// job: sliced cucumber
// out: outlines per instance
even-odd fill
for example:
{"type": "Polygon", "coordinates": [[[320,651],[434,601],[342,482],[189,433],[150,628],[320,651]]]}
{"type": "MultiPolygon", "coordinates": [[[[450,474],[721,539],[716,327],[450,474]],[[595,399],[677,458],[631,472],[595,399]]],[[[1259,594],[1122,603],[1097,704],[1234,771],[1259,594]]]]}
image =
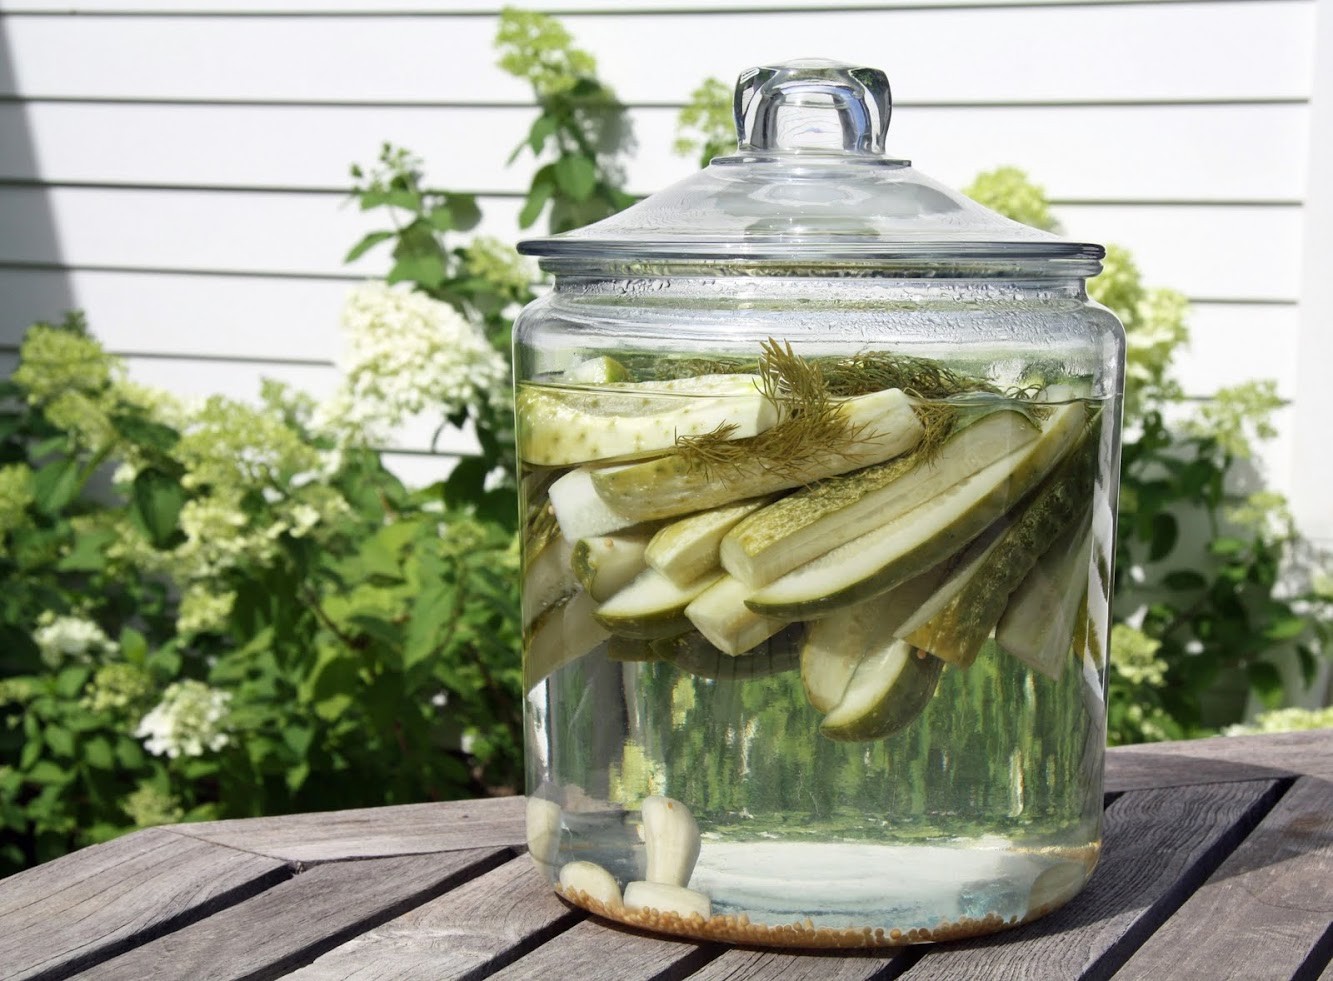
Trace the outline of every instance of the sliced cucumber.
{"type": "Polygon", "coordinates": [[[717,648],[730,655],[743,655],[787,626],[788,621],[765,617],[751,611],[745,604],[745,600],[752,590],[734,577],[724,575],[689,603],[684,612],[695,628],[717,648]]]}
{"type": "Polygon", "coordinates": [[[569,561],[575,577],[594,599],[600,602],[606,600],[628,584],[646,568],[644,557],[649,535],[645,534],[622,534],[582,538],[573,546],[569,561]]]}
{"type": "Polygon", "coordinates": [[[934,692],[943,667],[940,660],[915,649],[908,643],[896,640],[882,640],[857,665],[840,700],[825,717],[819,729],[824,736],[840,741],[862,741],[883,738],[908,726],[921,714],[934,692]]]}
{"type": "Polygon", "coordinates": [[[597,609],[594,615],[597,621],[607,629],[620,636],[649,639],[672,636],[692,628],[685,616],[685,609],[693,600],[723,575],[720,571],[708,574],[686,587],[679,587],[655,570],[647,569],[597,609]]]}
{"type": "Polygon", "coordinates": [[[524,690],[528,691],[560,668],[592,652],[611,635],[593,619],[594,603],[585,593],[579,592],[547,609],[525,633],[523,664],[524,690]]]}
{"type": "Polygon", "coordinates": [[[1086,604],[1091,556],[1090,520],[1072,525],[1042,556],[1012,594],[996,628],[996,639],[1001,649],[1055,680],[1059,679],[1071,657],[1076,620],[1086,604]]]}
{"type": "Polygon", "coordinates": [[[1021,505],[1021,510],[1004,531],[982,565],[955,596],[928,622],[904,636],[912,644],[960,667],[970,666],[1004,611],[1011,593],[1026,577],[1050,543],[1074,525],[1082,523],[1087,512],[1092,485],[1092,472],[1087,453],[1077,452],[1021,505]]]}
{"type": "Polygon", "coordinates": [[[620,662],[648,662],[664,659],[663,655],[653,647],[654,642],[642,639],[622,637],[613,634],[607,642],[607,656],[609,660],[620,662]]]}
{"type": "Polygon", "coordinates": [[[663,527],[653,536],[645,554],[647,564],[678,584],[685,585],[719,566],[719,548],[724,536],[741,520],[772,500],[766,497],[710,509],[686,516],[663,527]]]}
{"type": "Polygon", "coordinates": [[[842,695],[858,663],[868,651],[883,644],[941,590],[946,588],[954,573],[959,557],[952,557],[925,573],[881,595],[835,612],[827,617],[810,622],[802,655],[802,674],[808,700],[818,710],[826,712],[832,709],[842,695]]]}
{"type": "Polygon", "coordinates": [[[529,558],[522,581],[521,600],[524,627],[528,626],[542,613],[559,600],[575,590],[577,585],[570,570],[571,546],[562,537],[554,536],[546,541],[534,557],[529,558]]]}
{"type": "Polygon", "coordinates": [[[595,471],[591,468],[578,468],[565,474],[551,484],[548,491],[550,503],[562,536],[571,544],[585,538],[609,534],[633,526],[637,521],[610,508],[599,496],[593,487],[592,476],[595,471]]]}
{"type": "Polygon", "coordinates": [[[560,377],[564,380],[577,383],[599,385],[613,383],[627,382],[631,380],[630,372],[617,360],[608,356],[601,356],[588,359],[572,366],[564,371],[560,377]]]}
{"type": "Polygon", "coordinates": [[[846,400],[838,408],[851,430],[860,433],[860,437],[838,451],[822,449],[812,453],[797,475],[758,454],[716,471],[693,465],[679,454],[669,454],[658,459],[596,472],[591,476],[596,491],[612,510],[643,520],[671,517],[808,484],[814,481],[887,460],[908,451],[918,444],[924,431],[906,396],[896,388],[846,400]]]}
{"type": "Polygon", "coordinates": [[[1016,410],[994,411],[958,431],[927,459],[922,450],[799,490],[746,518],[727,534],[721,545],[721,562],[731,575],[758,588],[827,552],[893,520],[933,498],[961,480],[1036,439],[1040,430],[1024,412],[1016,410]]]}
{"type": "Polygon", "coordinates": [[[1045,477],[1085,433],[1087,414],[1082,404],[1055,408],[1036,440],[940,492],[936,498],[798,568],[757,591],[746,603],[758,613],[795,620],[817,617],[883,593],[919,575],[958,552],[1045,477]]]}
{"type": "Polygon", "coordinates": [[[611,383],[594,389],[521,386],[516,399],[520,457],[530,465],[565,466],[612,459],[648,456],[672,448],[680,436],[705,434],[724,426],[730,427],[730,439],[751,437],[777,423],[777,405],[762,393],[757,375],[726,374],[659,382],[611,383]]]}

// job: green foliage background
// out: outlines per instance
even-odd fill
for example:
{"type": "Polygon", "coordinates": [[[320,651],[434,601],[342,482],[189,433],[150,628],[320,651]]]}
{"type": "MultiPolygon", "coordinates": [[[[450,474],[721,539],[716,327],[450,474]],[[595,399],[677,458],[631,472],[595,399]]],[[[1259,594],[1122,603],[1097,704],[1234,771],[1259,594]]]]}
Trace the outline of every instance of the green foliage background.
{"type": "MultiPolygon", "coordinates": [[[[370,429],[341,424],[302,395],[268,383],[258,406],[217,398],[192,407],[131,382],[76,315],[29,330],[15,374],[0,389],[0,875],[150,824],[515,792],[521,785],[514,436],[505,386],[395,396],[445,406],[439,429],[470,426],[482,449],[432,487],[408,489],[383,466],[370,429]]],[[[1269,382],[1239,386],[1190,414],[1171,375],[1172,359],[1187,339],[1185,301],[1167,290],[1145,290],[1127,252],[1113,248],[1092,293],[1121,316],[1130,335],[1129,387],[1110,688],[1111,736],[1121,742],[1207,732],[1206,694],[1227,671],[1240,671],[1271,706],[1282,696],[1272,650],[1289,648],[1309,678],[1329,637],[1328,577],[1291,573],[1301,542],[1278,495],[1231,496],[1231,475],[1270,428],[1277,399],[1269,382]],[[1190,553],[1180,528],[1206,528],[1207,551],[1190,553]]],[[[512,314],[531,298],[532,272],[498,242],[461,239],[481,218],[473,197],[423,187],[419,161],[387,145],[374,165],[353,170],[357,202],[386,221],[349,251],[349,262],[376,248],[392,251],[388,283],[408,284],[419,299],[394,313],[477,331],[489,352],[473,351],[476,366],[504,374],[512,314]]],[[[502,67],[531,84],[539,113],[514,155],[538,160],[519,222],[560,231],[600,219],[630,204],[619,159],[629,142],[624,110],[561,25],[539,14],[506,12],[497,39],[502,67]]],[[[729,144],[728,88],[709,79],[682,116],[681,151],[708,159],[729,144]]],[[[981,177],[970,193],[1021,221],[1052,226],[1044,195],[1019,172],[1003,170],[981,177]]],[[[393,389],[370,359],[348,372],[346,396],[393,389]]]]}

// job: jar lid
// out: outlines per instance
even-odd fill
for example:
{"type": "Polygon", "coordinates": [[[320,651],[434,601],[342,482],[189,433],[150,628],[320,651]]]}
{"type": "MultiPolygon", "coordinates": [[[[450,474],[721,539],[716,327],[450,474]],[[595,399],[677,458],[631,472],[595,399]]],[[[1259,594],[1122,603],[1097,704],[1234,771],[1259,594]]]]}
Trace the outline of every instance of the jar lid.
{"type": "Polygon", "coordinates": [[[885,157],[884,144],[891,111],[890,85],[883,71],[821,59],[802,59],[746,70],[737,81],[734,105],[739,152],[715,159],[703,170],[600,222],[555,236],[520,242],[519,251],[549,260],[575,260],[579,266],[665,260],[823,266],[886,263],[935,268],[960,261],[1049,260],[1099,260],[1105,253],[1101,246],[1076,243],[1008,219],[915,170],[909,161],[885,157]]]}

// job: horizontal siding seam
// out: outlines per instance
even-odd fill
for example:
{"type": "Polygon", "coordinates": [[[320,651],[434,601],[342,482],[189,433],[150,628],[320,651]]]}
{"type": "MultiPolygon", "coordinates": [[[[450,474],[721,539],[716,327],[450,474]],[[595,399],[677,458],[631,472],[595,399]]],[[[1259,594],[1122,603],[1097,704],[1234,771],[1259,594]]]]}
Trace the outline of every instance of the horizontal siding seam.
{"type": "MultiPolygon", "coordinates": [[[[137,183],[122,181],[47,181],[24,178],[0,177],[0,189],[8,188],[38,190],[61,189],[124,191],[272,194],[288,194],[308,196],[333,196],[351,198],[355,194],[350,187],[283,186],[235,184],[137,183]]],[[[1054,206],[1103,207],[1218,207],[1269,208],[1299,208],[1304,205],[1301,199],[1205,198],[1186,199],[1178,198],[1050,198],[1049,203],[1054,206]]],[[[522,200],[527,192],[513,191],[448,188],[450,193],[470,195],[480,199],[522,200]]]]}
{"type": "MultiPolygon", "coordinates": [[[[48,95],[25,93],[0,93],[0,105],[38,105],[53,104],[132,106],[180,106],[236,108],[365,109],[462,109],[495,110],[525,109],[535,112],[541,108],[534,102],[523,101],[375,100],[349,100],[228,98],[67,95],[48,95]]],[[[1271,106],[1309,106],[1310,98],[1302,96],[1269,96],[1233,97],[1048,100],[997,100],[975,101],[951,100],[894,101],[894,110],[922,109],[943,110],[1110,108],[1179,108],[1271,106]]],[[[620,104],[627,110],[681,110],[686,103],[667,101],[635,101],[620,104]]]]}
{"type": "MultiPolygon", "coordinates": [[[[922,12],[950,12],[962,10],[990,10],[1223,5],[1255,5],[1275,2],[1310,3],[1314,0],[1052,0],[1045,2],[1038,0],[946,0],[940,3],[811,4],[771,7],[740,6],[723,3],[695,6],[627,7],[611,10],[546,6],[525,7],[532,11],[562,18],[725,15],[766,16],[774,13],[815,14],[922,12]]],[[[33,17],[48,18],[77,16],[82,18],[239,19],[473,19],[498,17],[501,9],[496,7],[445,11],[399,9],[373,10],[282,10],[247,8],[228,10],[163,10],[151,8],[85,9],[70,7],[57,9],[0,7],[0,17],[33,17]]]]}

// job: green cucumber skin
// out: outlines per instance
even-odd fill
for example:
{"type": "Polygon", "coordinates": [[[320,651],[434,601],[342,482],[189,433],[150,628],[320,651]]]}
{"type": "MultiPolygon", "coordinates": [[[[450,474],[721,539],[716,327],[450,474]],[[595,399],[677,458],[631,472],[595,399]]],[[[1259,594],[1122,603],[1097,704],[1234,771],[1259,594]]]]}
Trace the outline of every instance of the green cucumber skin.
{"type": "MultiPolygon", "coordinates": [[[[676,454],[592,474],[593,487],[609,508],[640,521],[668,518],[790,489],[858,468],[855,459],[858,453],[866,457],[863,466],[895,457],[912,450],[919,442],[924,431],[905,395],[871,417],[873,421],[885,421],[891,428],[877,430],[876,436],[853,445],[847,452],[811,462],[802,478],[779,474],[762,460],[754,459],[728,470],[724,479],[712,477],[676,454]]],[[[855,408],[848,415],[857,419],[855,408]]]]}
{"type": "Polygon", "coordinates": [[[1027,577],[1051,543],[1084,517],[1090,504],[1093,479],[1090,449],[1086,442],[1032,494],[1013,524],[1005,531],[985,564],[962,590],[933,620],[907,636],[909,641],[960,667],[970,666],[1004,612],[1014,589],[1027,577]]]}
{"type": "Polygon", "coordinates": [[[904,506],[900,480],[922,469],[943,466],[951,444],[965,446],[956,455],[968,461],[960,476],[967,477],[1034,440],[1041,432],[1021,410],[996,410],[958,431],[939,448],[939,459],[923,460],[921,450],[798,490],[740,522],[722,542],[722,560],[729,572],[758,588],[799,566],[899,516],[931,496],[921,485],[931,479],[928,470],[923,480],[914,479],[904,506]],[[984,440],[985,450],[975,447],[976,440],[984,440]]]}
{"type": "MultiPolygon", "coordinates": [[[[786,602],[763,597],[782,583],[781,577],[768,587],[761,588],[746,603],[756,612],[768,616],[799,620],[823,617],[835,611],[882,594],[918,576],[957,553],[1003,515],[1058,464],[1061,455],[1067,456],[1087,436],[1085,431],[1051,461],[1035,452],[1021,463],[991,491],[978,499],[966,513],[936,534],[890,560],[862,579],[816,597],[786,602]]],[[[851,549],[857,540],[841,547],[851,549]]],[[[911,520],[911,511],[900,520],[911,520]]],[[[798,569],[789,575],[800,574],[798,569]]]]}
{"type": "Polygon", "coordinates": [[[821,734],[830,739],[842,742],[861,742],[881,739],[901,731],[913,723],[924,711],[934,694],[944,667],[944,661],[930,655],[920,656],[921,652],[913,652],[895,684],[887,702],[878,714],[839,726],[821,725],[821,734]]]}

